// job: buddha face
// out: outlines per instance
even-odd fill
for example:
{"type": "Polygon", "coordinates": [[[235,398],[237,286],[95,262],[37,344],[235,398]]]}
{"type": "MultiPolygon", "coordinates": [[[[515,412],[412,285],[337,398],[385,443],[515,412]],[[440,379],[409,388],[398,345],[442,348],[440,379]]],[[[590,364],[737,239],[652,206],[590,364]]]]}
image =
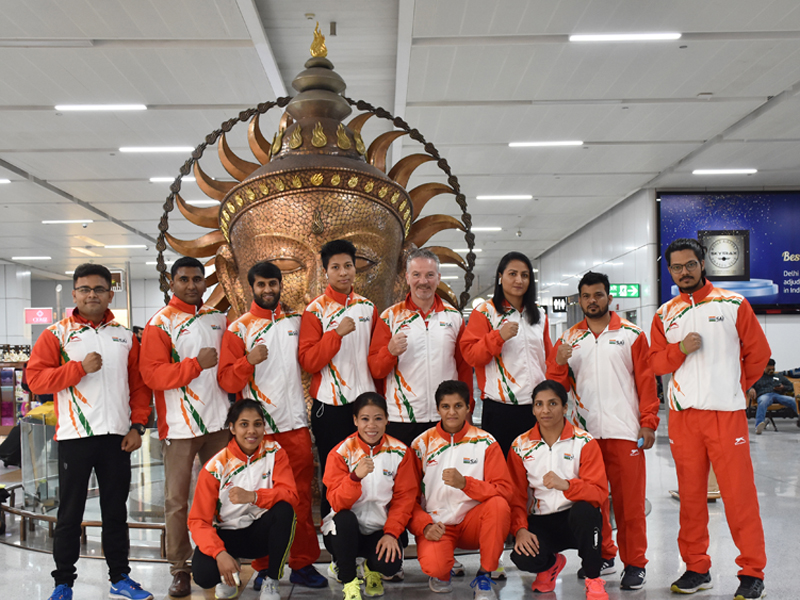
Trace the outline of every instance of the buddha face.
{"type": "Polygon", "coordinates": [[[319,252],[324,243],[338,239],[349,240],[357,249],[354,290],[373,301],[380,311],[392,304],[403,291],[402,267],[403,231],[397,219],[388,209],[373,201],[354,194],[319,194],[287,195],[255,205],[240,216],[230,229],[230,245],[224,245],[217,251],[216,264],[217,276],[234,310],[241,314],[249,309],[252,293],[245,277],[251,266],[262,260],[269,260],[281,269],[283,276],[283,290],[280,300],[291,309],[301,310],[325,290],[327,283],[319,252]]]}

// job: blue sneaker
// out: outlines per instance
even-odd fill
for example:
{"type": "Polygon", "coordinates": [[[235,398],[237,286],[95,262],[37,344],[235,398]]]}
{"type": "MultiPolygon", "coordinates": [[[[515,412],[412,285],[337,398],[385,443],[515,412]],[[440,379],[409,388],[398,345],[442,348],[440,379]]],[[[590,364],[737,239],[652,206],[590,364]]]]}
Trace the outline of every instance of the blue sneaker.
{"type": "Polygon", "coordinates": [[[474,588],[473,600],[497,600],[497,596],[491,586],[496,584],[491,578],[491,573],[485,572],[480,574],[476,575],[475,579],[471,582],[470,587],[474,588]]]}
{"type": "Polygon", "coordinates": [[[323,588],[328,586],[328,580],[315,569],[313,565],[309,565],[298,570],[292,570],[290,577],[290,582],[296,584],[311,588],[323,588]]]}
{"type": "Polygon", "coordinates": [[[260,591],[266,578],[268,577],[267,570],[261,570],[257,573],[253,583],[253,589],[256,591],[260,591]]]}
{"type": "Polygon", "coordinates": [[[141,585],[130,578],[127,574],[123,574],[122,579],[115,583],[112,583],[109,594],[109,597],[113,599],[130,600],[152,600],[154,595],[142,589],[141,585]]]}
{"type": "Polygon", "coordinates": [[[72,592],[72,588],[65,584],[59,584],[54,590],[49,600],[72,600],[73,595],[72,592]]]}

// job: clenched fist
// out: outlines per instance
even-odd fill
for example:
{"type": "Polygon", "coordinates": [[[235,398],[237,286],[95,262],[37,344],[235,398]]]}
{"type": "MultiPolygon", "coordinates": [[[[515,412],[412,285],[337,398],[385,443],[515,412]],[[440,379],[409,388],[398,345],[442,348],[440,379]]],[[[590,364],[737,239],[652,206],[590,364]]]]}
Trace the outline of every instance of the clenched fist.
{"type": "Polygon", "coordinates": [[[217,365],[218,359],[217,349],[210,347],[200,349],[197,356],[197,360],[202,369],[208,369],[217,365]]]}
{"type": "Polygon", "coordinates": [[[700,334],[695,332],[691,332],[682,340],[683,350],[687,356],[688,355],[700,349],[702,341],[700,334]]]}
{"type": "Polygon", "coordinates": [[[100,354],[96,352],[90,352],[86,356],[82,362],[83,369],[87,374],[92,373],[99,371],[102,366],[102,358],[100,354]]]}
{"type": "Polygon", "coordinates": [[[360,460],[354,471],[355,475],[360,479],[364,479],[366,476],[374,471],[374,462],[372,458],[368,456],[366,456],[360,460]]]}
{"type": "Polygon", "coordinates": [[[391,339],[388,345],[388,349],[390,353],[394,356],[398,356],[402,354],[407,350],[408,346],[407,335],[402,332],[397,332],[391,339]]]}
{"type": "Polygon", "coordinates": [[[355,324],[354,320],[350,317],[345,317],[340,323],[336,330],[340,337],[344,337],[355,330],[355,324]]]}
{"type": "Polygon", "coordinates": [[[508,341],[510,338],[514,337],[518,334],[519,328],[519,323],[509,321],[504,324],[500,327],[499,332],[504,341],[508,341]]]}
{"type": "Polygon", "coordinates": [[[573,348],[570,344],[566,344],[562,343],[559,347],[557,351],[556,358],[556,363],[561,366],[563,366],[567,364],[573,353],[573,348]]]}
{"type": "Polygon", "coordinates": [[[268,347],[262,344],[258,344],[248,353],[247,358],[248,362],[252,365],[257,365],[264,361],[268,358],[268,347]]]}

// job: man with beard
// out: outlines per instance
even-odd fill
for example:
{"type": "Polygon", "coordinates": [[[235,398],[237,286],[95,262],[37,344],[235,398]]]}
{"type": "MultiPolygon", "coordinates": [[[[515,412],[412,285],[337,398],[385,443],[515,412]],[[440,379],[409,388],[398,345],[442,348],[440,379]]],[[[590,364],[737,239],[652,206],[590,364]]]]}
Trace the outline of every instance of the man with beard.
{"type": "MultiPolygon", "coordinates": [[[[647,546],[645,504],[646,461],[643,451],[653,446],[659,419],[657,415],[659,406],[654,375],[649,363],[649,346],[643,330],[609,310],[611,300],[609,280],[606,275],[589,271],[578,284],[579,303],[586,318],[563,334],[554,347],[548,361],[547,378],[560,382],[571,394],[573,401],[573,423],[586,430],[597,440],[603,455],[617,522],[620,557],[625,566],[621,581],[621,589],[639,590],[644,584],[647,546]]],[[[602,506],[603,520],[603,562],[601,574],[613,574],[616,552],[609,519],[609,503],[607,497],[602,506]]]]}
{"type": "Polygon", "coordinates": [[[435,425],[440,419],[436,409],[435,392],[441,381],[458,379],[468,385],[472,409],[472,369],[461,357],[459,343],[464,326],[460,312],[442,301],[436,293],[441,278],[438,257],[429,250],[422,249],[411,252],[406,263],[406,278],[410,291],[405,300],[385,309],[376,325],[371,344],[368,363],[372,374],[376,379],[386,378],[385,394],[387,401],[389,421],[385,432],[409,445],[419,435],[435,425]]]}
{"type": "Polygon", "coordinates": [[[708,523],[707,486],[710,462],[717,477],[731,534],[740,554],[737,558],[739,586],[733,598],[740,600],[764,597],[765,543],[750,452],[745,391],[759,379],[770,356],[770,349],[764,333],[747,300],[738,294],[716,287],[705,278],[704,264],[705,250],[697,240],[682,238],[672,242],[664,251],[664,259],[680,294],[661,306],[654,317],[651,332],[651,363],[656,375],[673,374],[668,387],[670,448],[675,461],[680,497],[680,530],[678,536],[679,549],[687,570],[671,587],[672,592],[689,593],[711,588],[708,523]]]}
{"type": "MultiPolygon", "coordinates": [[[[301,314],[283,309],[280,303],[282,287],[282,273],[272,262],[264,261],[254,265],[248,272],[248,281],[253,293],[253,302],[249,311],[230,324],[223,337],[218,375],[219,384],[225,390],[259,402],[263,411],[267,428],[267,437],[279,443],[289,456],[296,485],[299,501],[296,507],[297,521],[294,540],[290,553],[291,582],[310,587],[326,587],[327,581],[312,565],[319,557],[320,551],[311,511],[311,488],[314,472],[313,457],[300,366],[298,360],[298,345],[301,314]]],[[[253,561],[253,568],[259,571],[254,583],[254,589],[259,590],[267,573],[266,558],[253,561]]]]}

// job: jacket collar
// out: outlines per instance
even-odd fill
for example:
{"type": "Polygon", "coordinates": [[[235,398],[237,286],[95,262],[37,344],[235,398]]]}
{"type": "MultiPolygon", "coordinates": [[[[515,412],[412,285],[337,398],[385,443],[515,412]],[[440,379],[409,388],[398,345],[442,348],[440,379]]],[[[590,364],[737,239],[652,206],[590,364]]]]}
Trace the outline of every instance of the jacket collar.
{"type": "Polygon", "coordinates": [[[329,283],[325,291],[325,295],[342,305],[345,306],[347,305],[349,301],[353,299],[354,293],[352,287],[348,294],[344,294],[340,293],[333,289],[329,283]]]}
{"type": "Polygon", "coordinates": [[[434,301],[432,306],[427,313],[422,311],[414,302],[410,293],[408,293],[405,300],[405,308],[411,311],[420,313],[423,317],[427,318],[427,316],[434,312],[440,312],[444,310],[444,303],[438,295],[434,295],[434,301]]]}
{"type": "MultiPolygon", "coordinates": [[[[455,443],[460,442],[465,436],[471,426],[469,422],[465,421],[464,425],[461,430],[453,434],[453,439],[455,443]]],[[[451,434],[443,429],[441,422],[440,420],[435,426],[437,431],[441,438],[449,442],[451,438],[451,434]]]]}
{"type": "MultiPolygon", "coordinates": [[[[242,450],[234,437],[232,437],[228,444],[227,448],[229,452],[239,459],[246,463],[250,460],[251,456],[246,455],[242,450]]],[[[256,455],[260,453],[263,449],[268,439],[265,437],[260,444],[257,450],[252,455],[256,455]]]]}
{"type": "Polygon", "coordinates": [[[72,316],[73,320],[81,324],[84,324],[96,329],[96,328],[100,326],[108,323],[114,320],[114,315],[112,311],[107,308],[104,314],[100,323],[96,325],[87,319],[82,316],[79,312],[77,307],[72,311],[72,316]]]}
{"type": "Polygon", "coordinates": [[[681,299],[685,302],[691,304],[693,299],[695,304],[705,299],[710,293],[714,286],[710,281],[706,278],[704,287],[703,286],[692,294],[687,294],[681,291],[680,294],[681,299]]]}
{"type": "MultiPolygon", "coordinates": [[[[606,329],[610,331],[617,330],[621,328],[621,319],[617,313],[613,311],[609,311],[610,315],[610,321],[606,329]]],[[[577,324],[577,328],[583,330],[589,330],[588,322],[585,317],[581,322],[577,324]]]]}
{"type": "Polygon", "coordinates": [[[357,432],[353,434],[353,435],[362,451],[369,455],[372,449],[373,454],[377,452],[385,445],[386,441],[386,434],[383,435],[380,440],[376,445],[372,447],[363,440],[357,432]]]}
{"type": "Polygon", "coordinates": [[[252,301],[250,309],[250,313],[257,317],[272,320],[281,316],[282,314],[280,303],[279,303],[274,311],[260,307],[255,301],[252,301]]]}
{"type": "MultiPolygon", "coordinates": [[[[574,434],[574,428],[570,421],[565,418],[565,423],[559,441],[570,439],[574,434]]],[[[532,440],[536,440],[545,441],[541,433],[538,422],[531,431],[530,438],[532,440]]]]}
{"type": "Polygon", "coordinates": [[[182,311],[189,314],[195,315],[201,310],[202,306],[188,304],[179,299],[174,293],[170,300],[168,305],[177,308],[182,311]]]}

